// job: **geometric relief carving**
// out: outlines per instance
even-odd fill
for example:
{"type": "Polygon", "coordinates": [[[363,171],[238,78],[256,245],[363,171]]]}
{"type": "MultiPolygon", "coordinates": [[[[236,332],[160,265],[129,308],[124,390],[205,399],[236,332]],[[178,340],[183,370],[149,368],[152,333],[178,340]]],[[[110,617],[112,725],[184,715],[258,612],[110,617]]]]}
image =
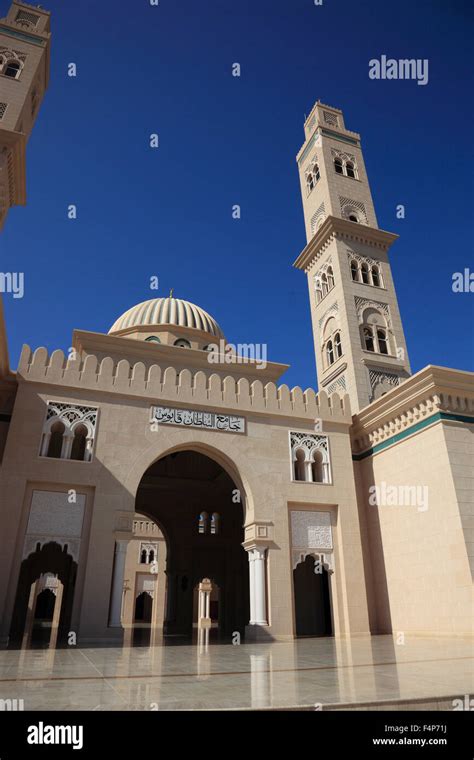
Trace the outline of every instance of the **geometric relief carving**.
{"type": "Polygon", "coordinates": [[[381,310],[386,317],[388,326],[391,327],[391,321],[389,308],[388,304],[365,298],[356,296],[355,301],[356,308],[360,324],[363,320],[363,312],[368,308],[373,308],[376,310],[381,310]]]}
{"type": "Polygon", "coordinates": [[[45,491],[35,490],[32,495],[30,511],[23,549],[23,558],[34,552],[38,543],[42,546],[47,543],[54,541],[63,547],[68,545],[68,552],[77,561],[79,553],[86,499],[85,495],[76,493],[75,503],[68,502],[68,492],[45,491]]]}
{"type": "Polygon", "coordinates": [[[338,304],[336,301],[331,307],[327,309],[319,321],[319,327],[320,329],[323,323],[329,315],[336,314],[339,309],[338,304]]]}
{"type": "Polygon", "coordinates": [[[333,546],[331,522],[331,516],[329,512],[313,511],[306,510],[301,511],[292,510],[291,515],[292,537],[292,549],[328,549],[332,550],[333,546]]]}
{"type": "Polygon", "coordinates": [[[330,572],[333,572],[333,558],[332,554],[333,544],[331,522],[331,516],[329,512],[313,511],[306,510],[302,511],[292,510],[291,515],[292,549],[292,563],[294,568],[309,555],[314,556],[327,566],[330,572]]]}
{"type": "Polygon", "coordinates": [[[330,395],[335,392],[338,392],[339,390],[344,391],[346,390],[346,381],[344,376],[339,378],[326,388],[326,392],[330,395]]]}
{"type": "Polygon", "coordinates": [[[369,373],[370,382],[372,389],[373,389],[377,383],[386,382],[390,385],[395,387],[399,385],[400,379],[399,375],[382,371],[376,370],[370,370],[369,373]]]}
{"type": "Polygon", "coordinates": [[[86,496],[82,494],[76,494],[74,503],[68,503],[68,492],[44,491],[35,490],[33,492],[27,530],[27,536],[31,534],[49,536],[53,535],[65,537],[81,537],[86,496]]]}
{"type": "Polygon", "coordinates": [[[46,421],[50,420],[53,417],[66,422],[68,427],[73,423],[79,421],[83,423],[88,422],[92,432],[96,426],[98,409],[91,407],[59,402],[48,402],[46,421]]]}

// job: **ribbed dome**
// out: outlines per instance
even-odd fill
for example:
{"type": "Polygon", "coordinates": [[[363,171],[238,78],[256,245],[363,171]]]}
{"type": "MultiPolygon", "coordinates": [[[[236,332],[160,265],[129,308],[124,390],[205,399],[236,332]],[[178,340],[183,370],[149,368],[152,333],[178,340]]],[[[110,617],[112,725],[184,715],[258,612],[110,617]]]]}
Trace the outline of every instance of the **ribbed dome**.
{"type": "Polygon", "coordinates": [[[152,327],[156,326],[171,325],[200,330],[219,338],[224,338],[223,334],[217,322],[206,312],[201,308],[187,301],[172,297],[152,299],[135,305],[118,318],[110,329],[109,334],[117,333],[123,330],[141,326],[152,327]]]}

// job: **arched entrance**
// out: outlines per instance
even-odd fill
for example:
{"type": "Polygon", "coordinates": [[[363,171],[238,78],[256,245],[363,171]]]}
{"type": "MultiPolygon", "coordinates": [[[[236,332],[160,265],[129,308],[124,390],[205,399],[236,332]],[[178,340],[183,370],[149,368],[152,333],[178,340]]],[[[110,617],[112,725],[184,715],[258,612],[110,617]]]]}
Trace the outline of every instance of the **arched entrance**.
{"type": "Polygon", "coordinates": [[[192,637],[196,589],[203,578],[210,578],[218,589],[218,599],[213,599],[213,614],[218,616],[216,630],[219,637],[230,637],[238,630],[242,636],[249,621],[249,587],[247,554],[241,545],[244,539],[244,510],[243,499],[233,480],[220,464],[208,456],[193,450],[181,450],[169,454],[151,465],[142,478],[137,493],[135,510],[158,522],[166,537],[167,547],[166,574],[167,578],[166,603],[163,630],[166,636],[192,637]]]}
{"type": "Polygon", "coordinates": [[[297,565],[293,572],[294,584],[296,636],[332,636],[331,602],[330,598],[329,575],[327,569],[321,561],[313,556],[306,556],[306,558],[297,565]]]}
{"type": "Polygon", "coordinates": [[[35,551],[22,561],[9,638],[9,647],[31,646],[52,646],[67,643],[67,636],[71,627],[71,617],[77,569],[77,564],[69,553],[67,543],[64,547],[53,541],[42,546],[38,543],[35,551]]]}

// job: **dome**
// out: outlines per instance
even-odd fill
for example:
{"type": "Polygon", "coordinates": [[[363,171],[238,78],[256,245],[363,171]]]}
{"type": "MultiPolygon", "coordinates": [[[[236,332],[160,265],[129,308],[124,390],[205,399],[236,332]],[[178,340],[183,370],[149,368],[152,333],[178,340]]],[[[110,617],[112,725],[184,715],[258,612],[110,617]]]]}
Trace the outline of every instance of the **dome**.
{"type": "Polygon", "coordinates": [[[137,304],[120,316],[109,330],[109,334],[116,334],[126,330],[130,332],[133,327],[153,327],[171,325],[203,331],[218,338],[225,338],[218,324],[208,313],[198,306],[187,301],[172,297],[153,299],[137,304]]]}

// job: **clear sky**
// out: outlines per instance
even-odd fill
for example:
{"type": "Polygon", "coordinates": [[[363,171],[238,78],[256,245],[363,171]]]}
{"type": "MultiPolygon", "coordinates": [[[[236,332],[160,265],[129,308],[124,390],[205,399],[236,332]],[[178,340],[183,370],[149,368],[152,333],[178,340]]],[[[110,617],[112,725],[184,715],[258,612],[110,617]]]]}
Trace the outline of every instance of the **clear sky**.
{"type": "MultiPolygon", "coordinates": [[[[268,359],[292,364],[284,379],[289,385],[316,386],[316,377],[306,277],[291,264],[306,244],[295,155],[303,143],[303,119],[317,99],[343,109],[347,128],[360,133],[380,227],[401,235],[392,249],[391,261],[413,372],[430,363],[472,370],[472,293],[452,293],[452,273],[473,267],[473,194],[471,41],[473,4],[467,0],[324,0],[322,7],[309,0],[160,0],[157,8],[145,1],[43,0],[52,15],[51,79],[27,152],[27,206],[12,209],[0,239],[2,271],[25,272],[25,298],[4,297],[11,363],[15,368],[22,344],[68,349],[73,328],[105,332],[122,312],[138,302],[170,292],[200,305],[218,320],[229,341],[268,343],[268,359]],[[429,59],[429,84],[420,87],[415,81],[369,80],[369,60],[381,57],[429,59]],[[77,204],[78,220],[67,220],[67,206],[77,204]],[[149,148],[149,134],[159,133],[160,148],[149,148]],[[161,284],[158,293],[149,289],[150,277],[157,275],[161,284]],[[406,220],[396,219],[396,204],[406,205],[406,220]],[[241,205],[242,219],[232,220],[232,204],[241,205]],[[77,78],[66,76],[69,62],[77,63],[77,78]],[[241,78],[231,76],[233,62],[241,63],[241,78]]],[[[3,16],[9,0],[0,0],[3,16]]]]}

